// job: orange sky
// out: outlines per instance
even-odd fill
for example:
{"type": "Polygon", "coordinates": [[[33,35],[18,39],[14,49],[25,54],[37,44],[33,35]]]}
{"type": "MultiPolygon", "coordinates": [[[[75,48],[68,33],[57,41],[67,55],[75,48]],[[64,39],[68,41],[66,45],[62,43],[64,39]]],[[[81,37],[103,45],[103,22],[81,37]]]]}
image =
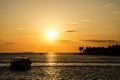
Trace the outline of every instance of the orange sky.
{"type": "Polygon", "coordinates": [[[78,47],[81,46],[106,46],[110,44],[119,44],[120,39],[119,34],[120,36],[120,1],[118,0],[0,0],[0,52],[52,52],[78,52],[78,47]],[[48,36],[50,34],[48,34],[52,29],[56,36],[50,39],[48,36]]]}

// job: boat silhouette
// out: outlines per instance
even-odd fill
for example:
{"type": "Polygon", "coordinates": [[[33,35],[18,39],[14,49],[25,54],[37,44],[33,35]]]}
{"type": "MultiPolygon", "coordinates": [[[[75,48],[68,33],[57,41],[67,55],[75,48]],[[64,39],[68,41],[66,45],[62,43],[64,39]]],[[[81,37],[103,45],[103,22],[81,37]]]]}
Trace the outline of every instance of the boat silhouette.
{"type": "Polygon", "coordinates": [[[29,70],[31,66],[31,62],[32,63],[30,59],[28,58],[22,58],[24,57],[21,58],[12,60],[9,67],[11,70],[29,70]]]}

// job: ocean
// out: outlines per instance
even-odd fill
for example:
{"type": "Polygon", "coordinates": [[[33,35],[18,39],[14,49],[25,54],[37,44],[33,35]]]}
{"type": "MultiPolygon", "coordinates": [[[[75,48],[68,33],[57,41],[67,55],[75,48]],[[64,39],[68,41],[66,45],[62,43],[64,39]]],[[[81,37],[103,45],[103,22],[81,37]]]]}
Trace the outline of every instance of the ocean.
{"type": "Polygon", "coordinates": [[[34,54],[30,53],[32,54],[0,54],[0,80],[120,80],[120,56],[112,56],[94,55],[83,55],[65,54],[34,54]],[[28,57],[32,60],[32,64],[30,70],[24,71],[13,71],[9,69],[10,63],[13,60],[11,59],[22,57],[20,56],[28,57]]]}

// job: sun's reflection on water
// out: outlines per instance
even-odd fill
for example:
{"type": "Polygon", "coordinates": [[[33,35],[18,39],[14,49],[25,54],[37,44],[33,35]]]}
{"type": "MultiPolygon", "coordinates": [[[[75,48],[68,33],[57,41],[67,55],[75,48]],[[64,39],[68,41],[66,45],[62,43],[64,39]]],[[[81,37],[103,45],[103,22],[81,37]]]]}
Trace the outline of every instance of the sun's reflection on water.
{"type": "Polygon", "coordinates": [[[53,53],[50,53],[46,55],[46,61],[49,66],[44,67],[45,76],[49,77],[49,80],[55,80],[59,78],[60,78],[60,71],[61,70],[57,69],[57,67],[52,67],[58,63],[55,63],[57,58],[55,58],[57,55],[53,53]]]}
{"type": "Polygon", "coordinates": [[[52,66],[56,64],[55,61],[56,63],[56,57],[55,59],[56,55],[53,53],[51,53],[45,56],[48,58],[46,58],[48,62],[49,66],[52,66]]]}

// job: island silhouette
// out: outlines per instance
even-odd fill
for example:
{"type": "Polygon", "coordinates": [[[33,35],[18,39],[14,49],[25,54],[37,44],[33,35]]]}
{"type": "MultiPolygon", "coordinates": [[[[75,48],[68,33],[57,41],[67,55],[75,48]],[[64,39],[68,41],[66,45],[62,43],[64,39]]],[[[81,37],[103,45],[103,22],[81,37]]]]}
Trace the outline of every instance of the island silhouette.
{"type": "Polygon", "coordinates": [[[80,53],[78,54],[91,55],[113,55],[114,56],[115,55],[120,56],[120,45],[116,45],[118,44],[114,45],[110,45],[107,47],[79,47],[79,48],[80,53]]]}

